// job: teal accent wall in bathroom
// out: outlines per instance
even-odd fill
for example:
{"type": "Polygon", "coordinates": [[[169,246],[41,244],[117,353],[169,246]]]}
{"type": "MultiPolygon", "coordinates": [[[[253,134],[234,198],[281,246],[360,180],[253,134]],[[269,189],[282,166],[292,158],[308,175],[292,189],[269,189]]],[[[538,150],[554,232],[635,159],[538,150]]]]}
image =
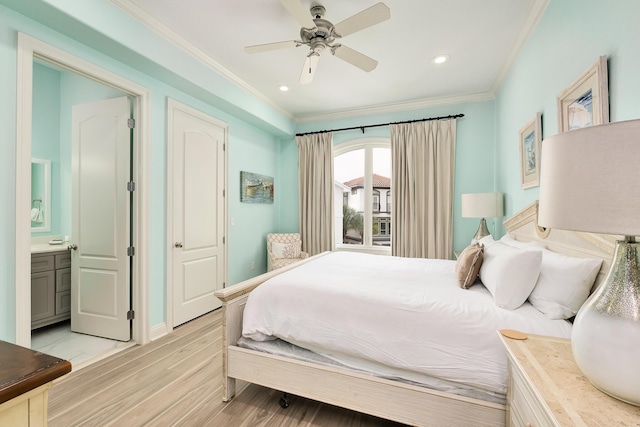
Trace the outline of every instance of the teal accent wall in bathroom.
{"type": "Polygon", "coordinates": [[[33,232],[32,236],[57,235],[63,235],[60,230],[60,167],[60,110],[59,106],[60,98],[60,73],[56,70],[34,63],[33,74],[33,98],[32,153],[32,158],[51,160],[50,176],[51,226],[51,232],[33,232]]]}

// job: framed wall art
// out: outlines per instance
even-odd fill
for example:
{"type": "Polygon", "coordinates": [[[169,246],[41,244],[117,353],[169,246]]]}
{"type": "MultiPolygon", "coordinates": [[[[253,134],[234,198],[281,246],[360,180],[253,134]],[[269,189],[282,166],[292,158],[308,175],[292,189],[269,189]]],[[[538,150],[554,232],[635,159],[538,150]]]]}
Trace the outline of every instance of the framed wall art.
{"type": "Polygon", "coordinates": [[[558,112],[558,132],[563,132],[595,125],[609,123],[608,75],[607,70],[607,56],[600,56],[597,61],[582,74],[562,92],[557,96],[558,112]]]}
{"type": "Polygon", "coordinates": [[[258,174],[244,171],[240,171],[241,192],[240,196],[241,202],[252,203],[273,203],[274,191],[274,182],[273,177],[258,174]]]}
{"type": "Polygon", "coordinates": [[[520,151],[521,173],[521,183],[523,189],[531,188],[539,186],[540,156],[540,145],[542,138],[541,113],[536,113],[536,115],[521,128],[519,135],[520,151]]]}

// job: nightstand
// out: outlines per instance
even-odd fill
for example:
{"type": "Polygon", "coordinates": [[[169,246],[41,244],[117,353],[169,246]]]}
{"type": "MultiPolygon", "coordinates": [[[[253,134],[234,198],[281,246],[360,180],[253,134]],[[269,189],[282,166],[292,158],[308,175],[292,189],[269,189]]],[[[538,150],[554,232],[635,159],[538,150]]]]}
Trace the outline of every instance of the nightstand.
{"type": "Polygon", "coordinates": [[[499,334],[507,350],[509,364],[508,369],[507,416],[506,425],[539,427],[550,426],[634,426],[640,424],[640,408],[614,399],[592,386],[576,365],[573,358],[570,340],[536,335],[529,335],[526,340],[515,340],[499,334]]]}

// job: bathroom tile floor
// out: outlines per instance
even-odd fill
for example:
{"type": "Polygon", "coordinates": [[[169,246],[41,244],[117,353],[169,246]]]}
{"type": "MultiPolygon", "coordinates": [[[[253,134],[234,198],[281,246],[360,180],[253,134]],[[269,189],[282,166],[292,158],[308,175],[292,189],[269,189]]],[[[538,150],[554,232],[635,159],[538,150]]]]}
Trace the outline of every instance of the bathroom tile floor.
{"type": "Polygon", "coordinates": [[[70,321],[64,321],[59,323],[45,327],[32,331],[31,342],[31,349],[67,360],[71,362],[74,370],[103,358],[118,351],[133,345],[133,341],[127,342],[117,341],[99,337],[71,332],[70,321]]]}

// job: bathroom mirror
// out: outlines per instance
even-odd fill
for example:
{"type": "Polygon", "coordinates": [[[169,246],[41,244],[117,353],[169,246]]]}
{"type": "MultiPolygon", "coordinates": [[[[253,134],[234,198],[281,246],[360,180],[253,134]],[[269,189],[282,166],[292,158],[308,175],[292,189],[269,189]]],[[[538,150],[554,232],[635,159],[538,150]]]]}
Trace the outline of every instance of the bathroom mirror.
{"type": "Polygon", "coordinates": [[[50,201],[51,185],[51,160],[33,158],[31,164],[31,208],[30,212],[31,220],[31,232],[47,232],[51,230],[51,205],[50,201]]]}

